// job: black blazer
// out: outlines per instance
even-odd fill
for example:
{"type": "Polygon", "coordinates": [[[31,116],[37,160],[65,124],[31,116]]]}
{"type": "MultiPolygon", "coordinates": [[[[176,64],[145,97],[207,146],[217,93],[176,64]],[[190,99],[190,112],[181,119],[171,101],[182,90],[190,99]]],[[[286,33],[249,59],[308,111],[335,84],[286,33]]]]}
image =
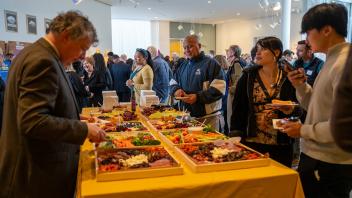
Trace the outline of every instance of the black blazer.
{"type": "Polygon", "coordinates": [[[0,78],[0,136],[1,134],[2,121],[3,115],[3,111],[4,99],[5,87],[5,83],[1,77],[0,78]]]}
{"type": "Polygon", "coordinates": [[[105,90],[106,86],[105,75],[105,71],[93,71],[92,75],[90,77],[86,76],[84,80],[84,84],[89,87],[89,91],[93,93],[94,94],[92,98],[89,98],[89,104],[87,105],[91,106],[94,105],[95,107],[100,106],[103,104],[103,98],[102,91],[105,90]]]}
{"type": "Polygon", "coordinates": [[[128,93],[130,92],[130,88],[126,86],[126,81],[130,78],[131,70],[131,66],[128,65],[122,62],[118,62],[120,63],[114,64],[110,67],[110,71],[113,81],[113,89],[117,91],[115,92],[122,93],[128,93]]]}
{"type": "Polygon", "coordinates": [[[67,72],[67,73],[71,82],[72,87],[76,97],[77,102],[79,106],[80,113],[81,113],[84,103],[84,99],[89,97],[90,96],[90,92],[87,91],[84,86],[83,82],[80,77],[76,72],[72,71],[67,72]]]}
{"type": "Polygon", "coordinates": [[[41,38],[33,44],[27,47],[16,56],[9,71],[4,101],[4,115],[2,131],[0,139],[0,197],[72,197],[74,193],[79,157],[80,146],[87,136],[88,129],[86,124],[79,121],[79,108],[68,77],[59,59],[58,55],[53,48],[45,39],[41,38]]]}

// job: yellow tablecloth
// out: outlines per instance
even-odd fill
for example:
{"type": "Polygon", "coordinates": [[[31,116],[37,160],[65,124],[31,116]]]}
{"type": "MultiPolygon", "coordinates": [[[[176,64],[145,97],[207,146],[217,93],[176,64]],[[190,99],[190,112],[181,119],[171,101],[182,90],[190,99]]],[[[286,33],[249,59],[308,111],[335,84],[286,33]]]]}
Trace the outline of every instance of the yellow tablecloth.
{"type": "Polygon", "coordinates": [[[193,173],[186,165],[182,164],[184,168],[184,175],[141,179],[115,181],[111,182],[97,182],[95,179],[94,153],[90,150],[92,147],[88,141],[82,147],[77,186],[77,197],[118,197],[129,198],[148,197],[152,198],[161,197],[166,198],[193,197],[202,198],[209,197],[213,198],[230,197],[246,197],[244,198],[256,197],[261,198],[266,197],[275,198],[304,197],[299,177],[295,171],[285,167],[272,160],[270,166],[264,167],[205,173],[193,173]]]}
{"type": "MultiPolygon", "coordinates": [[[[126,180],[107,182],[97,182],[95,179],[95,169],[94,154],[91,143],[86,141],[81,150],[80,162],[77,181],[77,197],[101,197],[111,198],[115,197],[124,198],[156,198],[160,197],[167,198],[187,198],[191,197],[204,198],[208,197],[213,198],[231,197],[248,198],[256,197],[261,198],[291,198],[295,197],[297,198],[304,197],[302,186],[297,172],[271,160],[271,164],[265,167],[204,173],[193,173],[183,162],[178,155],[173,155],[181,164],[184,169],[184,175],[151,178],[126,180]]],[[[141,116],[142,122],[156,135],[151,126],[145,122],[145,118],[141,116]]],[[[93,109],[86,109],[90,111],[93,109]]]]}

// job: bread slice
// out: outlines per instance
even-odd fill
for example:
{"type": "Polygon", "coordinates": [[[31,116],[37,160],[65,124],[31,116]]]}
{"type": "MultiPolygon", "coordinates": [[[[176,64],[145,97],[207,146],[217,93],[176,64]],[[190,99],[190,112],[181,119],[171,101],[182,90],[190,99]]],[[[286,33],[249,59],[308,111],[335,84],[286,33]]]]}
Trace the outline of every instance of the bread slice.
{"type": "Polygon", "coordinates": [[[286,101],[275,99],[273,99],[272,102],[272,104],[287,105],[291,105],[294,103],[291,101],[286,101]]]}

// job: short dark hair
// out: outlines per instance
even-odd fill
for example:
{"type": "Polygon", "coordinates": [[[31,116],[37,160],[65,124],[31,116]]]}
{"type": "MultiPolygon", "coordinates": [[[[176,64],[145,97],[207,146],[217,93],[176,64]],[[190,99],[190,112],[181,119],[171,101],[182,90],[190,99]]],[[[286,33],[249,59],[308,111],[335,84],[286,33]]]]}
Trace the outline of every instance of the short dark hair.
{"type": "Polygon", "coordinates": [[[113,56],[115,54],[112,52],[108,52],[107,55],[109,56],[113,56]]]}
{"type": "Polygon", "coordinates": [[[117,59],[120,58],[117,54],[113,54],[112,57],[113,59],[117,59]]]}
{"type": "Polygon", "coordinates": [[[300,45],[305,45],[306,49],[311,49],[311,48],[309,44],[306,40],[300,40],[302,41],[298,41],[297,44],[300,45]]]}
{"type": "Polygon", "coordinates": [[[259,45],[263,48],[270,50],[276,58],[277,61],[281,58],[283,49],[283,45],[280,39],[279,39],[275,37],[266,37],[257,41],[256,46],[259,45]],[[276,57],[274,50],[279,50],[280,52],[278,57],[276,57]]]}
{"type": "Polygon", "coordinates": [[[83,15],[80,11],[66,11],[68,12],[63,12],[56,16],[50,24],[49,26],[50,32],[55,33],[63,33],[61,32],[66,31],[68,32],[71,39],[79,39],[87,35],[91,41],[91,43],[95,46],[98,42],[98,40],[96,30],[92,23],[89,21],[87,17],[83,15]]]}
{"type": "Polygon", "coordinates": [[[315,6],[308,10],[303,17],[301,25],[301,33],[305,33],[310,30],[315,29],[319,31],[324,27],[328,25],[332,27],[338,34],[344,37],[348,36],[347,35],[347,31],[348,13],[346,8],[344,5],[335,3],[324,3],[315,6]]]}

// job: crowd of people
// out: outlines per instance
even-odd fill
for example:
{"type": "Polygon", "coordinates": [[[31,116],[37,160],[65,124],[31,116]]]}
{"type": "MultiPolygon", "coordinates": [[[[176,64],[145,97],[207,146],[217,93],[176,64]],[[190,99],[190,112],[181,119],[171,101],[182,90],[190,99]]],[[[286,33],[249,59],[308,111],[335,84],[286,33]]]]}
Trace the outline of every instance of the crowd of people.
{"type": "Polygon", "coordinates": [[[89,20],[80,13],[71,11],[58,15],[51,24],[47,35],[22,51],[14,60],[9,73],[4,101],[4,116],[0,139],[0,185],[4,187],[0,193],[0,197],[44,197],[48,195],[56,197],[73,197],[77,171],[79,147],[87,137],[95,143],[104,139],[105,132],[96,125],[79,122],[79,114],[84,107],[103,105],[103,90],[115,90],[120,102],[128,102],[133,94],[138,104],[141,90],[154,90],[161,102],[173,105],[180,110],[189,112],[191,116],[229,136],[240,136],[242,143],[258,151],[269,154],[271,158],[288,167],[292,166],[295,146],[299,139],[301,148],[298,170],[306,197],[348,197],[352,187],[352,137],[350,131],[352,125],[351,100],[352,87],[351,76],[352,52],[350,43],[346,43],[348,14],[344,5],[333,3],[324,3],[313,7],[305,13],[301,25],[301,32],[307,35],[307,39],[297,42],[296,54],[290,50],[284,50],[281,40],[276,37],[265,37],[257,41],[249,54],[243,54],[240,45],[230,45],[226,52],[226,56],[216,55],[214,51],[205,55],[198,35],[187,35],[183,41],[184,57],[178,57],[176,53],[164,57],[156,47],[137,48],[133,58],[128,59],[125,54],[117,55],[110,51],[106,63],[102,54],[96,53],[92,56],[86,56],[86,50],[98,41],[95,29],[89,20]],[[280,106],[270,105],[274,100],[293,101],[300,106],[280,106]],[[272,119],[293,118],[282,124],[282,129],[274,128],[272,119]],[[315,52],[326,53],[325,61],[314,56],[315,52]]]}

